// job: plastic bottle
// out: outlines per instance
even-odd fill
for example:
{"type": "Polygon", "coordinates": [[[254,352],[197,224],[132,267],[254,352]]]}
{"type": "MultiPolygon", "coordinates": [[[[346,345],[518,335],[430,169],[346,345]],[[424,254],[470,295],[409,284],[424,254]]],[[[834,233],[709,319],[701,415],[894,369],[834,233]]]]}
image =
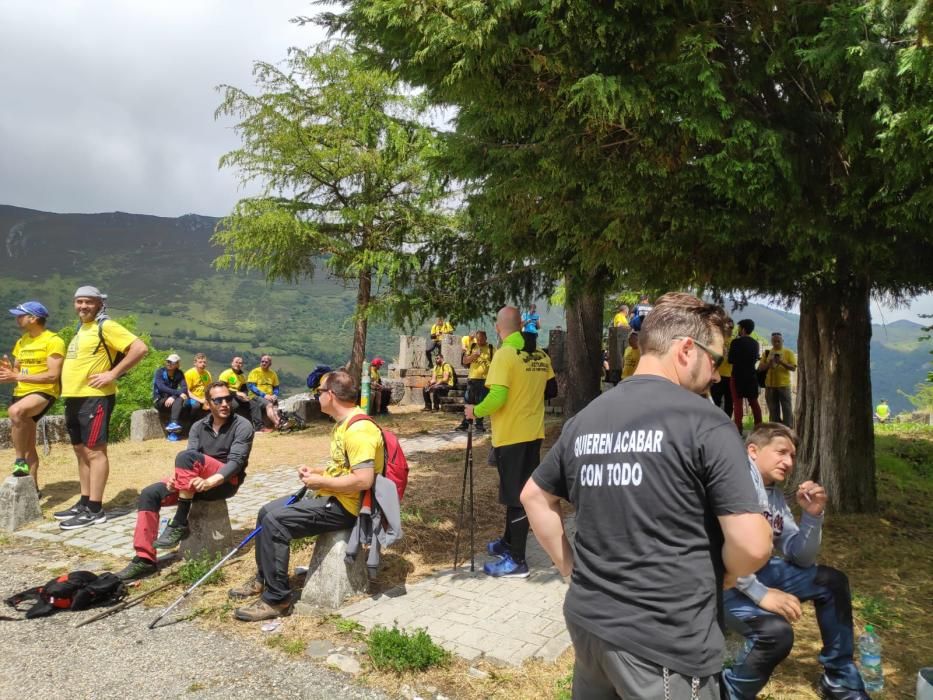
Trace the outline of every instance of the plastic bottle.
{"type": "Polygon", "coordinates": [[[371,395],[370,378],[367,367],[364,367],[361,379],[361,397],[360,406],[367,415],[370,413],[370,403],[371,395]]]}
{"type": "Polygon", "coordinates": [[[158,531],[160,536],[164,531],[167,526],[169,521],[168,517],[163,516],[160,521],[158,531]]]}
{"type": "Polygon", "coordinates": [[[882,691],[884,684],[881,653],[881,642],[874,632],[873,625],[866,625],[864,634],[859,637],[858,641],[861,675],[867,691],[873,692],[882,691]]]}

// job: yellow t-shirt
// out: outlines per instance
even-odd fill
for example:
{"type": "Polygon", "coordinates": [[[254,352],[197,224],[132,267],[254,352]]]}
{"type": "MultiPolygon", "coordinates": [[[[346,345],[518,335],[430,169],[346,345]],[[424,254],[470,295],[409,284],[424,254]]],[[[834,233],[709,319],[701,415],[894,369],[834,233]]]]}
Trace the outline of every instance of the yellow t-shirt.
{"type": "Polygon", "coordinates": [[[474,342],[470,347],[468,355],[479,351],[480,355],[470,363],[469,367],[468,379],[485,379],[488,373],[489,367],[494,354],[493,346],[487,342],[485,346],[481,347],[474,342]]]}
{"type": "Polygon", "coordinates": [[[246,385],[247,381],[246,376],[242,371],[238,374],[231,368],[227,368],[219,375],[218,380],[219,381],[227,383],[231,392],[246,392],[246,385]]]}
{"type": "Polygon", "coordinates": [[[250,371],[248,378],[248,383],[255,384],[257,388],[265,394],[272,394],[274,388],[279,386],[279,379],[276,372],[273,369],[265,370],[261,367],[257,367],[250,371]]]}
{"type": "Polygon", "coordinates": [[[430,332],[432,336],[438,336],[446,334],[452,334],[454,330],[453,326],[448,322],[445,321],[443,324],[432,324],[430,332]]]}
{"type": "Polygon", "coordinates": [[[198,399],[201,403],[205,401],[205,392],[208,385],[213,381],[210,372],[206,370],[202,373],[199,373],[196,367],[192,367],[184,373],[185,380],[188,388],[188,393],[189,397],[198,399]]]}
{"type": "Polygon", "coordinates": [[[633,375],[640,359],[640,349],[628,345],[625,350],[623,360],[622,379],[626,378],[633,375]]]}
{"type": "MultiPolygon", "coordinates": [[[[790,370],[782,366],[769,366],[765,383],[766,388],[779,388],[791,386],[790,370]]],[[[782,361],[789,364],[796,365],[796,356],[792,351],[785,347],[778,351],[771,349],[765,351],[765,359],[770,362],[770,358],[775,352],[779,352],[782,361]]]]}
{"type": "MultiPolygon", "coordinates": [[[[28,334],[23,334],[13,347],[12,354],[19,365],[19,371],[21,375],[35,375],[48,371],[47,358],[56,355],[63,358],[65,354],[65,345],[61,337],[49,330],[45,330],[34,338],[28,334]]],[[[49,383],[39,383],[17,382],[12,395],[17,397],[40,392],[59,397],[61,390],[60,381],[49,383]]]]}
{"type": "Polygon", "coordinates": [[[466,335],[461,337],[461,345],[463,352],[469,352],[470,348],[473,343],[473,339],[468,335],[466,335]]]}
{"type": "Polygon", "coordinates": [[[629,327],[629,323],[626,315],[622,312],[617,312],[613,318],[613,323],[612,321],[614,327],[629,327]]]}
{"type": "Polygon", "coordinates": [[[455,386],[455,374],[451,365],[445,362],[440,365],[435,365],[432,370],[432,383],[442,383],[445,372],[449,372],[449,377],[447,383],[451,386],[455,386]]]}
{"type": "Polygon", "coordinates": [[[381,383],[381,377],[379,371],[376,367],[371,365],[369,371],[371,384],[376,384],[381,383]]]}
{"type": "Polygon", "coordinates": [[[108,319],[98,328],[97,320],[82,324],[69,344],[66,350],[62,374],[62,397],[93,397],[114,395],[117,390],[116,382],[94,389],[88,385],[88,380],[91,375],[107,372],[112,369],[108,356],[113,359],[118,352],[125,352],[137,337],[113,320],[108,319]],[[100,332],[103,336],[105,342],[100,344],[100,332]]]}
{"type": "Polygon", "coordinates": [[[546,382],[555,376],[548,356],[540,349],[530,354],[505,345],[494,354],[486,379],[486,386],[501,385],[508,388],[508,395],[505,405],[492,415],[492,443],[495,447],[531,441],[544,438],[544,393],[546,382]]]}
{"type": "Polygon", "coordinates": [[[727,379],[731,377],[732,371],[732,366],[728,359],[729,348],[732,341],[732,337],[724,339],[723,361],[718,370],[718,373],[722,379],[727,379]]]}
{"type": "MultiPolygon", "coordinates": [[[[376,475],[384,472],[384,451],[381,431],[372,421],[364,419],[356,422],[347,430],[347,424],[351,417],[358,414],[366,414],[357,406],[346,418],[335,426],[332,432],[330,445],[331,459],[324,472],[325,476],[334,477],[344,476],[352,473],[354,466],[373,460],[376,475]]],[[[345,509],[353,515],[358,515],[360,506],[360,494],[341,494],[321,488],[316,495],[327,497],[332,496],[338,499],[345,509]]]]}
{"type": "Polygon", "coordinates": [[[875,411],[881,420],[885,420],[889,417],[890,413],[890,408],[888,404],[879,403],[875,411]]]}

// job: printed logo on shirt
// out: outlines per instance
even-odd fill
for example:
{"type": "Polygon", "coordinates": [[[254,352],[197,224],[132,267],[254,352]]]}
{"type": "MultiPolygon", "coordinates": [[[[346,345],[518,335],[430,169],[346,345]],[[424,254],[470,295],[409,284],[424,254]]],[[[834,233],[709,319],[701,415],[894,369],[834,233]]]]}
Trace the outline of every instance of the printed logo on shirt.
{"type": "Polygon", "coordinates": [[[783,532],[784,524],[784,516],[779,512],[775,514],[766,509],[763,514],[771,526],[773,535],[776,538],[780,538],[783,532]]]}
{"type": "MultiPolygon", "coordinates": [[[[662,430],[631,430],[612,433],[589,433],[578,436],[574,441],[574,456],[644,453],[661,453],[664,434],[662,430]]],[[[579,474],[579,483],[583,486],[591,487],[612,486],[639,486],[643,478],[643,468],[639,462],[621,461],[605,463],[588,463],[581,466],[579,474]]]]}

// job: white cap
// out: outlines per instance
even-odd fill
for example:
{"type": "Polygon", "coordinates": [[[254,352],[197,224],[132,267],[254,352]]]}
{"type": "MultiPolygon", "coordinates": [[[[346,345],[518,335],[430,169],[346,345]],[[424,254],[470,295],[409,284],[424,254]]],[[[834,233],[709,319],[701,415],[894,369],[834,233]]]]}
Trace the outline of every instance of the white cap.
{"type": "Polygon", "coordinates": [[[172,354],[169,355],[166,359],[167,362],[175,363],[175,364],[179,363],[181,358],[178,354],[172,354]]]}

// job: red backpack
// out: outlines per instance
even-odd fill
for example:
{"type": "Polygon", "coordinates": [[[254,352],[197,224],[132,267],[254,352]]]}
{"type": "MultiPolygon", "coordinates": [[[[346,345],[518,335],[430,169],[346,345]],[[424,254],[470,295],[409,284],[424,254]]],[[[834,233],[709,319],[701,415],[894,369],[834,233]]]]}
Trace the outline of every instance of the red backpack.
{"type": "Polygon", "coordinates": [[[347,430],[355,423],[361,420],[369,420],[379,429],[383,437],[384,449],[384,476],[395,484],[400,503],[403,497],[408,482],[409,468],[407,460],[401,447],[397,436],[391,431],[382,429],[371,417],[364,414],[356,414],[350,418],[347,424],[347,430]]]}

